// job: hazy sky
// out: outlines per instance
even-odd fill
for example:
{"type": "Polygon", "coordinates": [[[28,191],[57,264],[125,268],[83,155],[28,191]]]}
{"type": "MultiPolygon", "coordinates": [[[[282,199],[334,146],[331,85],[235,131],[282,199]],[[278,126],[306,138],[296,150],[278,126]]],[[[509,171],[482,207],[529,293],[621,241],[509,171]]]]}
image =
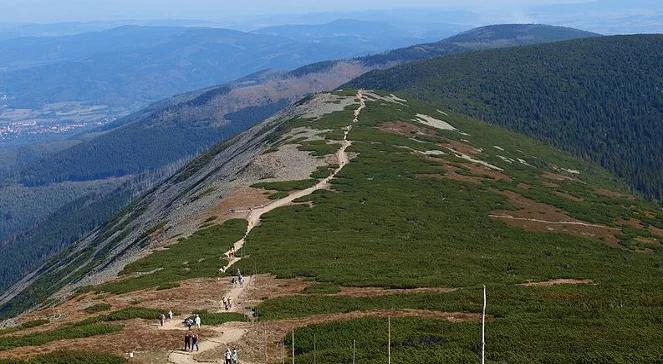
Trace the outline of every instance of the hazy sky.
{"type": "Polygon", "coordinates": [[[466,8],[493,7],[521,8],[536,5],[575,2],[583,2],[583,0],[437,0],[276,0],[129,0],[0,0],[0,22],[42,22],[135,19],[192,18],[214,20],[224,20],[241,14],[254,15],[332,11],[354,11],[358,10],[420,7],[429,8],[453,8],[462,6],[466,8]]]}

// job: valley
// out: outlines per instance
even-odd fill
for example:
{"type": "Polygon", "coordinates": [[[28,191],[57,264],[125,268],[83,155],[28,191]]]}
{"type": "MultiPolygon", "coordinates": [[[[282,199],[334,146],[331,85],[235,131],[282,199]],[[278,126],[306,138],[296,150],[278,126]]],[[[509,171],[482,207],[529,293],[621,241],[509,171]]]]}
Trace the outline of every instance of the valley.
{"type": "MultiPolygon", "coordinates": [[[[357,58],[328,61],[307,65],[289,72],[261,71],[222,85],[189,92],[156,102],[144,108],[106,124],[102,127],[61,140],[0,151],[0,183],[7,186],[3,191],[9,207],[21,207],[8,212],[13,216],[41,217],[27,225],[14,218],[3,227],[7,231],[3,240],[13,264],[0,264],[0,288],[16,282],[72,243],[90,233],[129,202],[130,198],[148,190],[158,181],[172,173],[196,155],[264,120],[289,105],[312,93],[331,90],[371,70],[389,68],[402,63],[467,52],[480,48],[519,46],[598,35],[569,28],[542,25],[496,25],[474,29],[438,42],[421,44],[357,58]],[[108,181],[127,179],[124,183],[74,196],[74,201],[67,204],[56,198],[41,204],[33,198],[41,190],[51,190],[56,195],[69,197],[74,190],[67,188],[69,182],[98,186],[108,186],[108,181]],[[78,219],[85,217],[72,235],[67,222],[78,219]],[[112,207],[99,213],[91,208],[100,203],[112,207]],[[31,190],[35,193],[17,194],[13,191],[31,190]],[[85,206],[85,212],[78,212],[78,206],[85,206]],[[53,231],[53,225],[65,227],[53,231]]],[[[105,35],[117,41],[114,46],[123,50],[131,44],[129,35],[140,35],[140,42],[131,46],[143,47],[162,37],[200,36],[197,42],[207,42],[224,35],[238,36],[240,40],[261,39],[270,35],[249,35],[219,30],[197,29],[125,27],[101,33],[33,41],[57,53],[70,48],[80,52],[94,52],[100,44],[88,49],[74,48],[81,41],[90,42],[105,35]],[[64,41],[63,48],[54,47],[64,41]]],[[[34,57],[43,57],[41,53],[35,51],[34,57]]]]}
{"type": "Polygon", "coordinates": [[[119,363],[133,351],[131,362],[145,363],[219,361],[226,347],[238,348],[244,363],[290,361],[293,344],[297,362],[351,362],[354,341],[357,361],[372,363],[387,361],[387,320],[391,321],[391,356],[395,363],[477,362],[478,354],[482,285],[488,286],[487,359],[492,362],[565,362],[572,361],[651,362],[659,359],[663,337],[658,330],[661,311],[658,282],[649,278],[660,273],[663,238],[663,214],[658,206],[628,192],[626,186],[605,170],[531,138],[407,97],[378,91],[350,89],[312,95],[197,158],[101,228],[54,259],[19,292],[4,297],[5,310],[41,297],[47,284],[58,291],[45,304],[16,318],[27,327],[0,335],[0,358],[26,359],[46,355],[99,355],[97,362],[119,363]],[[181,352],[185,317],[198,313],[202,320],[200,353],[181,352]],[[159,328],[158,314],[173,310],[176,317],[159,328]],[[244,274],[245,286],[229,286],[238,268],[244,274]],[[225,311],[221,298],[233,297],[233,309],[225,311]]]}

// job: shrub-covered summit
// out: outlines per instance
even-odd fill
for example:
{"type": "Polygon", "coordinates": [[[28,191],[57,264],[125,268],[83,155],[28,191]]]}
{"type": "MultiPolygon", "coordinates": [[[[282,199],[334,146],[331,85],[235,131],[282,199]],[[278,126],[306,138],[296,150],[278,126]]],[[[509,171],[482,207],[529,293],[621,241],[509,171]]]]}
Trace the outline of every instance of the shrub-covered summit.
{"type": "Polygon", "coordinates": [[[401,91],[406,94],[534,136],[603,166],[625,180],[634,189],[651,198],[663,200],[663,75],[663,35],[638,35],[583,39],[551,44],[467,53],[402,65],[388,70],[371,72],[351,82],[353,86],[401,91]]]}

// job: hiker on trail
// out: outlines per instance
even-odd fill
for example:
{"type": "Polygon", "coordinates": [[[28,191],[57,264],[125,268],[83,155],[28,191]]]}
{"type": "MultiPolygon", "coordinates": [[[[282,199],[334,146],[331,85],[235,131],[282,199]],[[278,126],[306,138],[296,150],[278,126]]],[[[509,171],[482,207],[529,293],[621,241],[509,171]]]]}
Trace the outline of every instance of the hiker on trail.
{"type": "Polygon", "coordinates": [[[229,309],[232,309],[232,299],[230,296],[228,299],[228,305],[229,309]]]}
{"type": "Polygon", "coordinates": [[[198,329],[199,328],[201,327],[201,319],[199,315],[196,315],[195,318],[195,323],[198,329]]]}
{"type": "Polygon", "coordinates": [[[198,351],[199,351],[199,344],[198,346],[199,340],[199,336],[196,334],[195,333],[192,337],[191,351],[193,351],[195,346],[195,350],[198,351]]]}
{"type": "Polygon", "coordinates": [[[232,354],[231,359],[232,357],[232,364],[239,364],[239,356],[238,352],[236,348],[234,348],[232,354]]]}
{"type": "Polygon", "coordinates": [[[173,310],[169,310],[168,314],[168,318],[172,320],[173,319],[173,315],[174,315],[172,311],[173,310]]]}
{"type": "Polygon", "coordinates": [[[234,276],[231,280],[231,287],[235,287],[236,283],[236,279],[234,276]]]}
{"type": "Polygon", "coordinates": [[[187,332],[184,339],[185,344],[184,351],[189,351],[189,349],[191,346],[191,341],[192,337],[190,332],[187,332]]]}
{"type": "Polygon", "coordinates": [[[225,360],[225,364],[232,364],[232,354],[229,348],[227,348],[225,353],[224,356],[225,360]]]}
{"type": "Polygon", "coordinates": [[[191,330],[191,326],[195,323],[194,322],[191,318],[187,318],[184,323],[185,323],[185,325],[189,328],[187,329],[191,330]]]}
{"type": "Polygon", "coordinates": [[[165,318],[166,318],[164,314],[162,313],[159,318],[160,318],[160,325],[163,326],[164,326],[165,318]]]}

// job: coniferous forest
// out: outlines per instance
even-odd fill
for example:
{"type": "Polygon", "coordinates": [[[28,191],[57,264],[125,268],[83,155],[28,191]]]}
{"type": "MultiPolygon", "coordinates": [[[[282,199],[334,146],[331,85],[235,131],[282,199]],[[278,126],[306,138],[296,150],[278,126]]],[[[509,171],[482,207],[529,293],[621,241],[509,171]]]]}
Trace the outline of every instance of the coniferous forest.
{"type": "Polygon", "coordinates": [[[652,199],[663,200],[663,123],[663,35],[638,35],[583,39],[551,44],[474,52],[437,58],[432,60],[402,65],[388,70],[371,72],[352,82],[351,86],[396,91],[431,102],[440,107],[468,114],[536,137],[601,165],[621,178],[634,190],[652,199]]]}

